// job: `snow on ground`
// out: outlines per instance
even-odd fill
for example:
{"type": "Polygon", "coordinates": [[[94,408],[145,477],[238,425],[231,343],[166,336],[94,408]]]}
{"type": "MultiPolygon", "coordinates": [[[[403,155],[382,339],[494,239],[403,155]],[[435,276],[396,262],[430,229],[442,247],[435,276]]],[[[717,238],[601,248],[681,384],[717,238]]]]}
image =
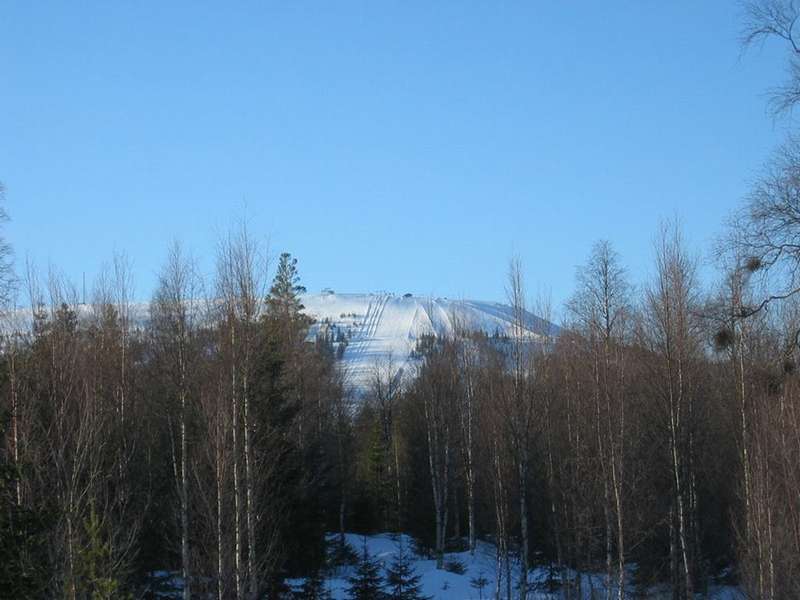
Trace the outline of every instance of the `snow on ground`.
{"type": "MultiPolygon", "coordinates": [[[[411,355],[419,338],[427,334],[442,336],[452,334],[456,328],[506,336],[514,336],[513,311],[509,306],[500,303],[423,297],[408,294],[398,295],[384,292],[371,294],[338,294],[330,291],[319,294],[309,294],[302,297],[306,313],[317,321],[308,334],[311,340],[325,331],[333,340],[348,339],[341,363],[349,383],[355,390],[365,390],[376,369],[387,370],[400,374],[407,373],[413,366],[411,355]]],[[[556,332],[557,327],[530,313],[526,313],[524,335],[532,339],[556,332]]]]}
{"type": "MultiPolygon", "coordinates": [[[[494,544],[479,540],[474,556],[467,551],[445,554],[445,563],[460,563],[464,568],[463,573],[436,569],[436,560],[415,554],[415,544],[410,536],[384,533],[366,536],[346,532],[345,540],[356,556],[361,557],[365,543],[369,555],[381,564],[384,576],[402,546],[411,557],[415,572],[419,576],[423,594],[437,600],[488,600],[494,598],[496,554],[494,544]],[[483,577],[485,584],[480,591],[475,586],[475,582],[483,577]]],[[[529,591],[527,600],[561,600],[566,596],[559,588],[559,574],[556,569],[545,566],[533,568],[529,575],[529,591]]],[[[153,597],[174,600],[181,597],[182,581],[177,573],[159,571],[151,574],[154,584],[150,591],[153,597]]],[[[332,600],[346,600],[350,577],[355,573],[356,566],[344,566],[324,574],[324,586],[330,592],[332,600]]],[[[591,600],[607,597],[603,573],[582,573],[581,578],[582,600],[591,600]]],[[[711,586],[706,596],[697,596],[709,600],[745,600],[745,596],[735,586],[711,586]]],[[[626,595],[630,598],[646,598],[658,600],[668,600],[673,597],[667,586],[633,591],[633,587],[629,582],[626,595]]],[[[515,563],[512,571],[513,595],[517,598],[520,573],[519,563],[515,563]]],[[[291,591],[299,592],[305,579],[290,579],[286,581],[291,591]]],[[[339,538],[338,534],[329,534],[329,549],[333,549],[339,538]]],[[[576,572],[570,571],[567,576],[576,582],[576,572]]],[[[500,583],[505,591],[505,580],[500,583]]],[[[630,567],[629,575],[633,573],[634,567],[630,567]]],[[[611,588],[615,598],[616,588],[611,588]]]]}
{"type": "MultiPolygon", "coordinates": [[[[438,600],[487,600],[494,597],[496,553],[494,544],[479,541],[474,555],[467,552],[448,553],[445,557],[445,564],[456,561],[466,568],[463,574],[436,569],[436,561],[415,555],[414,565],[416,572],[420,577],[424,594],[438,600]],[[486,584],[480,592],[472,583],[481,577],[486,579],[486,584]]],[[[414,549],[413,541],[408,535],[381,534],[366,536],[347,533],[345,537],[347,542],[360,557],[365,543],[370,557],[379,559],[385,569],[391,565],[394,556],[402,545],[412,554],[414,549]]],[[[531,588],[527,600],[555,600],[565,597],[556,586],[549,585],[558,581],[558,573],[549,567],[539,567],[532,570],[529,577],[531,588]]],[[[345,567],[335,572],[326,579],[325,584],[334,600],[347,599],[348,577],[354,573],[356,567],[345,567]]],[[[604,575],[600,574],[582,574],[583,599],[605,597],[604,575]]],[[[743,600],[744,596],[733,587],[719,586],[709,590],[707,598],[715,600],[743,600]]],[[[672,597],[668,590],[657,591],[653,589],[636,597],[667,599],[672,597]]],[[[299,590],[303,583],[300,578],[288,582],[291,587],[299,590]]],[[[519,581],[519,565],[515,565],[513,576],[515,584],[519,581]]],[[[339,536],[330,536],[330,541],[336,541],[339,536]]],[[[571,572],[569,576],[575,578],[575,573],[571,572]]]]}

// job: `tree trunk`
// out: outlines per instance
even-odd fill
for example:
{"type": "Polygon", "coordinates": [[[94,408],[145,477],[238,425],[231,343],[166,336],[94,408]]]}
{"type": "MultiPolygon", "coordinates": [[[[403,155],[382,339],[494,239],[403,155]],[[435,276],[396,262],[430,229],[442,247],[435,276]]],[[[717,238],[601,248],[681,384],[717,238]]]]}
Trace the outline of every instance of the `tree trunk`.
{"type": "MultiPolygon", "coordinates": [[[[528,581],[530,567],[528,525],[527,481],[527,458],[523,455],[519,463],[518,470],[520,491],[519,496],[520,523],[521,537],[521,558],[522,558],[520,586],[520,595],[522,599],[527,599],[528,581]]],[[[524,454],[525,449],[521,450],[524,454]]]]}
{"type": "Polygon", "coordinates": [[[181,389],[181,411],[180,434],[181,456],[180,474],[181,496],[181,550],[183,577],[184,582],[183,595],[184,600],[190,600],[191,596],[191,583],[189,537],[188,496],[187,440],[186,421],[186,392],[181,389]]]}
{"type": "Polygon", "coordinates": [[[240,423],[237,372],[235,349],[235,335],[234,324],[230,322],[231,352],[231,383],[232,405],[232,441],[234,493],[234,579],[236,600],[242,600],[243,596],[242,556],[241,497],[241,488],[239,462],[239,433],[240,423]]]}
{"type": "Polygon", "coordinates": [[[249,576],[250,597],[255,598],[259,592],[256,556],[254,490],[252,468],[252,452],[250,436],[250,420],[249,411],[248,380],[246,372],[242,377],[243,399],[243,416],[246,494],[246,520],[248,551],[247,569],[249,576]]]}

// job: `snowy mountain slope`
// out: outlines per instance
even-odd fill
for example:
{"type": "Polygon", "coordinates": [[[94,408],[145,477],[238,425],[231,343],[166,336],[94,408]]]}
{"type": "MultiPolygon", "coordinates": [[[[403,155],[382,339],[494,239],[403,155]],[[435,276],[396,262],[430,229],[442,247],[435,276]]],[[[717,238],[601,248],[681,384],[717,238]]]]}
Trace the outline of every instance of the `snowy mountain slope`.
{"type": "MultiPolygon", "coordinates": [[[[421,337],[428,334],[447,337],[457,329],[483,332],[488,335],[515,336],[512,308],[501,303],[392,294],[384,292],[362,294],[354,293],[337,294],[329,291],[317,294],[306,294],[302,298],[306,314],[315,319],[307,339],[313,340],[324,334],[334,341],[334,346],[342,349],[340,364],[346,376],[346,382],[356,393],[365,391],[377,369],[390,376],[409,374],[415,365],[411,355],[421,337]]],[[[0,322],[0,333],[29,332],[33,322],[31,309],[20,308],[6,315],[0,322]]],[[[524,336],[533,341],[558,332],[558,327],[530,313],[526,313],[524,336]]],[[[128,313],[133,329],[144,330],[151,316],[148,303],[135,303],[128,306],[128,313]]],[[[192,312],[200,322],[207,320],[215,307],[215,301],[199,300],[194,303],[192,312]]],[[[90,321],[98,315],[91,305],[76,304],[71,306],[81,320],[90,321]]]]}
{"type": "MultiPolygon", "coordinates": [[[[413,366],[412,352],[421,336],[428,334],[443,336],[452,334],[456,328],[506,336],[515,336],[513,313],[511,307],[499,303],[422,297],[406,294],[401,296],[383,292],[371,294],[338,294],[331,292],[305,295],[302,299],[306,313],[316,321],[309,334],[309,340],[326,333],[335,342],[335,346],[342,345],[341,364],[346,374],[348,384],[356,390],[364,391],[377,368],[407,374],[413,366]]],[[[524,336],[534,341],[544,335],[557,333],[557,326],[526,312],[524,336]]]]}

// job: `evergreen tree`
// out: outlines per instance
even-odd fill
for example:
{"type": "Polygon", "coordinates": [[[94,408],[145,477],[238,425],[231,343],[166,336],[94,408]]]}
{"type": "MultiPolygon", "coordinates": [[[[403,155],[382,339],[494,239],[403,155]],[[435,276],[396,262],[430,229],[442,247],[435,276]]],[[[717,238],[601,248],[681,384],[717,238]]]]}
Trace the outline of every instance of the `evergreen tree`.
{"type": "Polygon", "coordinates": [[[110,544],[104,539],[103,527],[93,503],[89,515],[84,525],[87,538],[87,543],[78,556],[78,572],[81,582],[79,586],[82,593],[92,600],[111,600],[129,597],[121,592],[119,580],[112,573],[112,560],[110,544]]]}
{"type": "Polygon", "coordinates": [[[470,586],[474,589],[478,590],[479,600],[483,600],[483,589],[486,588],[489,583],[488,579],[481,573],[476,577],[470,579],[470,586]]]}
{"type": "Polygon", "coordinates": [[[429,597],[422,594],[422,587],[420,583],[421,576],[416,573],[411,555],[408,551],[406,546],[401,539],[396,556],[387,572],[386,578],[389,590],[388,597],[392,600],[429,600],[429,597]]]}
{"type": "Polygon", "coordinates": [[[330,591],[326,588],[324,579],[319,569],[306,579],[301,589],[296,595],[299,600],[330,600],[331,596],[330,591]]]}
{"type": "Polygon", "coordinates": [[[0,411],[0,598],[30,598],[41,597],[44,593],[47,577],[47,568],[45,542],[46,524],[41,514],[17,503],[15,488],[19,473],[14,464],[9,460],[3,444],[7,414],[0,411]]]}
{"type": "Polygon", "coordinates": [[[365,537],[361,560],[359,561],[355,575],[347,579],[350,585],[347,591],[348,598],[352,600],[385,600],[387,596],[383,589],[384,584],[379,561],[369,556],[365,537]]]}
{"type": "Polygon", "coordinates": [[[282,318],[290,320],[295,320],[304,308],[299,297],[306,292],[306,288],[300,284],[300,279],[297,267],[297,259],[292,257],[290,253],[283,252],[280,257],[276,274],[267,299],[268,315],[273,318],[282,318]]]}
{"type": "Polygon", "coordinates": [[[274,522],[273,533],[281,542],[280,568],[287,575],[295,577],[321,567],[324,562],[326,519],[325,505],[330,469],[325,453],[324,429],[320,425],[322,416],[318,411],[325,392],[319,389],[322,380],[315,378],[334,359],[304,341],[311,320],[300,312],[304,308],[299,297],[306,290],[299,282],[296,259],[284,252],[266,302],[267,309],[262,319],[262,331],[251,381],[254,416],[256,454],[280,462],[280,468],[270,472],[266,501],[280,517],[274,522]]]}

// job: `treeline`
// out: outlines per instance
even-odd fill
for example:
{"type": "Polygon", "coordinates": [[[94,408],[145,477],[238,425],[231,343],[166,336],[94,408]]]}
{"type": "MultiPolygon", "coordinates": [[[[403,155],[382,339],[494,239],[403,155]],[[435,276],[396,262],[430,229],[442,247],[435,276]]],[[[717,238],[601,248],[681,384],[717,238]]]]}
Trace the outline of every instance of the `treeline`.
{"type": "Polygon", "coordinates": [[[317,570],[323,562],[324,534],[338,518],[343,442],[349,418],[329,342],[307,343],[309,320],[303,313],[295,258],[282,254],[272,285],[265,287],[265,268],[257,247],[243,229],[220,244],[214,280],[203,282],[190,258],[176,245],[169,254],[146,317],[131,301],[132,275],[127,262],[119,257],[100,279],[89,303],[80,303],[75,290],[55,275],[41,282],[32,271],[24,279],[32,309],[9,311],[3,334],[0,469],[0,594],[5,598],[136,598],[173,578],[153,576],[156,571],[177,571],[185,597],[249,598],[281,595],[285,576],[317,570]]]}
{"type": "MultiPolygon", "coordinates": [[[[214,276],[204,278],[178,245],[170,252],[145,315],[133,301],[133,274],[125,259],[115,259],[84,303],[70,282],[26,268],[15,287],[8,244],[0,243],[0,295],[8,308],[15,288],[29,309],[4,311],[0,360],[0,597],[90,599],[157,597],[155,585],[179,584],[183,598],[289,598],[287,577],[306,576],[305,597],[314,598],[331,560],[352,560],[343,532],[406,531],[446,569],[445,552],[490,543],[496,554],[495,598],[519,598],[531,591],[530,567],[549,568],[549,585],[568,598],[586,597],[580,572],[601,573],[601,596],[623,598],[661,590],[678,599],[691,599],[719,581],[737,584],[752,599],[800,598],[800,143],[791,140],[773,159],[715,250],[717,283],[701,286],[695,261],[674,226],[657,234],[651,279],[635,287],[609,242],[598,242],[582,267],[559,329],[530,331],[520,264],[512,263],[507,282],[514,326],[508,337],[483,335],[457,323],[448,338],[424,337],[414,353],[418,372],[401,376],[391,362],[377,364],[369,388],[353,393],[336,362],[337,339],[309,339],[296,260],[284,253],[269,283],[262,255],[245,229],[219,243],[214,276]]],[[[776,112],[791,110],[800,100],[800,41],[793,36],[800,8],[785,0],[760,0],[746,4],[745,44],[778,38],[790,49],[789,81],[772,98],[776,112]]],[[[543,302],[532,309],[547,320],[551,312],[543,302]]]]}
{"type": "Polygon", "coordinates": [[[495,598],[526,597],[528,568],[550,566],[551,584],[569,598],[586,597],[580,572],[602,572],[604,595],[625,598],[667,585],[675,598],[691,598],[718,583],[737,584],[752,598],[800,597],[800,396],[796,368],[800,314],[794,301],[775,311],[765,311],[753,297],[753,259],[732,267],[716,291],[703,291],[697,279],[696,266],[675,228],[664,228],[657,239],[653,280],[636,292],[609,243],[599,242],[577,276],[577,290],[565,309],[567,319],[558,332],[529,334],[519,265],[512,265],[508,288],[516,320],[511,337],[500,339],[460,329],[452,338],[424,340],[420,372],[402,390],[377,372],[372,391],[355,421],[359,478],[363,514],[372,518],[361,527],[409,531],[425,543],[442,564],[444,551],[476,547],[476,540],[491,540],[497,547],[495,598]],[[513,567],[516,560],[526,567],[519,574],[513,567]]]}
{"type": "MultiPolygon", "coordinates": [[[[496,547],[495,598],[527,597],[529,570],[540,565],[550,569],[550,585],[569,598],[583,598],[581,572],[603,573],[604,594],[622,598],[666,585],[676,598],[690,598],[718,582],[737,583],[754,598],[785,598],[800,595],[800,381],[796,370],[800,308],[791,296],[766,295],[758,280],[777,266],[758,239],[760,221],[750,219],[724,247],[736,249],[716,290],[701,289],[694,262],[675,227],[664,227],[657,239],[652,281],[635,289],[609,242],[599,242],[578,275],[561,327],[533,328],[519,263],[512,263],[507,284],[514,323],[507,337],[470,331],[453,315],[453,335],[420,339],[416,373],[402,373],[390,360],[376,365],[368,388],[353,391],[336,361],[335,339],[308,337],[311,321],[303,312],[296,258],[283,254],[270,285],[259,249],[242,229],[219,244],[215,276],[207,283],[178,245],[171,250],[146,315],[131,299],[132,273],[124,258],[115,259],[85,305],[69,285],[54,275],[41,282],[30,269],[23,281],[32,308],[8,312],[3,334],[0,469],[0,595],[11,598],[145,598],[169,571],[181,580],[183,598],[289,597],[286,577],[303,576],[319,582],[331,560],[353,558],[343,544],[343,532],[407,532],[446,569],[445,551],[475,549],[481,539],[496,547]]],[[[533,311],[550,318],[546,302],[533,311]]]]}

